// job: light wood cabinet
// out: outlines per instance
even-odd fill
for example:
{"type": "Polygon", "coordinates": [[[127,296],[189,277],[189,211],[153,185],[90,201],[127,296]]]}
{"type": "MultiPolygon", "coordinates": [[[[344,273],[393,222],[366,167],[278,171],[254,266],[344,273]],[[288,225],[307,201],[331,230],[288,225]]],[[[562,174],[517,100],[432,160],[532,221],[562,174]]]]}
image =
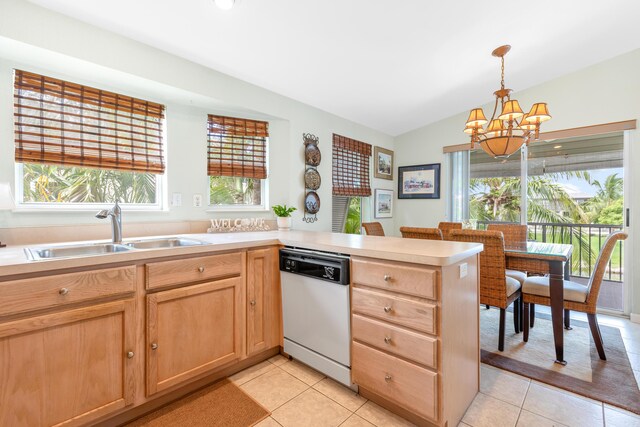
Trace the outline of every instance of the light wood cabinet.
{"type": "Polygon", "coordinates": [[[262,249],[249,250],[247,258],[247,357],[278,345],[279,345],[281,332],[281,308],[280,285],[278,265],[278,247],[262,249]]]}
{"type": "Polygon", "coordinates": [[[232,278],[179,288],[147,295],[147,396],[161,391],[225,364],[241,358],[244,323],[244,285],[243,278],[232,278]]]}
{"type": "Polygon", "coordinates": [[[133,403],[135,386],[133,374],[135,361],[140,356],[133,353],[135,336],[134,303],[130,299],[7,322],[0,324],[0,426],[65,426],[82,425],[133,403]]]}
{"type": "Polygon", "coordinates": [[[352,257],[352,379],[359,387],[362,395],[408,418],[420,426],[445,426],[457,425],[479,389],[479,340],[478,333],[479,311],[477,254],[463,261],[444,267],[434,267],[357,257],[352,257]],[[460,277],[461,264],[466,264],[467,277],[460,277]]]}

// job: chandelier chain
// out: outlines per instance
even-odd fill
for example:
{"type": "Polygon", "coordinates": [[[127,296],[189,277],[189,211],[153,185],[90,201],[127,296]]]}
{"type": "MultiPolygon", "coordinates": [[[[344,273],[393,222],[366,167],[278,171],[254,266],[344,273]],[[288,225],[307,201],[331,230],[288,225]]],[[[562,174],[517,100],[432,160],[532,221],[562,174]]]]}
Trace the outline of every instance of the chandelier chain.
{"type": "Polygon", "coordinates": [[[501,57],[501,89],[505,90],[504,73],[504,68],[505,70],[504,63],[504,57],[505,56],[501,57]]]}

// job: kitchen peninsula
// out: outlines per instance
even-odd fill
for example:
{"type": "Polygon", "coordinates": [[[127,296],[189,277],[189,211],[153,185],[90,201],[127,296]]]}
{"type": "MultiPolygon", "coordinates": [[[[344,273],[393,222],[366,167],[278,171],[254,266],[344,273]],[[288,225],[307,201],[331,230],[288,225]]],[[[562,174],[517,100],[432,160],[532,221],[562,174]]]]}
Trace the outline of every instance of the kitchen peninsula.
{"type": "MultiPolygon", "coordinates": [[[[182,235],[177,237],[202,241],[201,245],[155,249],[134,249],[102,255],[29,261],[23,246],[0,248],[0,372],[0,425],[82,425],[100,422],[123,422],[214,381],[258,363],[282,351],[282,314],[277,250],[284,246],[345,254],[351,256],[352,379],[363,395],[419,425],[456,426],[479,389],[478,255],[483,245],[315,232],[276,232],[182,235]],[[216,343],[208,346],[196,345],[205,342],[216,343]]],[[[52,245],[28,245],[40,248],[52,245]]]]}

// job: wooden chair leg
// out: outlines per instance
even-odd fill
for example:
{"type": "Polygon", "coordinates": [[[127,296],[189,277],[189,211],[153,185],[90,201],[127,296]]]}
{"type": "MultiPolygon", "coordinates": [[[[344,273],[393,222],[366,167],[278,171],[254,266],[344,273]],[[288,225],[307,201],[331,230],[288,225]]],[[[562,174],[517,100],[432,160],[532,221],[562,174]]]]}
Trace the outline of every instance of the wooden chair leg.
{"type": "Polygon", "coordinates": [[[506,309],[502,308],[500,310],[499,337],[499,341],[498,350],[502,352],[504,349],[505,328],[506,314],[506,309]]]}
{"type": "Polygon", "coordinates": [[[513,303],[513,312],[514,330],[517,335],[520,331],[519,327],[520,311],[520,302],[519,304],[520,299],[518,297],[513,303]]]}
{"type": "Polygon", "coordinates": [[[572,328],[570,325],[570,310],[568,309],[564,309],[564,325],[565,329],[570,330],[572,330],[572,328]]]}
{"type": "Polygon", "coordinates": [[[523,331],[524,323],[524,298],[522,294],[519,299],[520,307],[519,330],[520,329],[521,333],[523,331]]]}
{"type": "Polygon", "coordinates": [[[525,302],[524,305],[524,318],[523,341],[527,343],[529,333],[530,325],[529,320],[528,322],[530,309],[530,304],[525,302]]]}
{"type": "Polygon", "coordinates": [[[532,328],[534,327],[535,319],[535,305],[534,303],[530,303],[530,312],[529,319],[530,327],[532,328]]]}
{"type": "Polygon", "coordinates": [[[490,309],[490,305],[486,304],[485,307],[488,311],[490,309]]]}
{"type": "Polygon", "coordinates": [[[601,334],[597,320],[596,314],[587,314],[589,324],[594,342],[600,358],[602,360],[606,360],[606,356],[604,351],[601,334]]]}

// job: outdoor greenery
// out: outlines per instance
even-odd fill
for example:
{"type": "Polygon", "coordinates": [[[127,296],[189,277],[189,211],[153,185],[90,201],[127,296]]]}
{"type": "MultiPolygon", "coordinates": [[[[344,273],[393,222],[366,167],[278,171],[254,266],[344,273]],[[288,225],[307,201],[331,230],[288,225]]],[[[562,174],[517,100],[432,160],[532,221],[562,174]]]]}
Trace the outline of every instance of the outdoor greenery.
{"type": "Polygon", "coordinates": [[[350,199],[349,204],[345,226],[345,233],[350,234],[361,234],[361,197],[354,197],[350,199]]]}
{"type": "Polygon", "coordinates": [[[262,205],[262,188],[260,179],[238,177],[216,176],[210,176],[210,201],[212,205],[262,205]]]}
{"type": "Polygon", "coordinates": [[[151,204],[156,203],[156,175],[148,173],[140,173],[112,170],[24,163],[23,185],[24,203],[31,203],[113,203],[118,202],[126,204],[151,204]]]}
{"type": "MultiPolygon", "coordinates": [[[[527,188],[527,200],[528,206],[527,219],[528,223],[579,224],[604,224],[616,226],[623,225],[623,179],[616,174],[609,175],[603,182],[592,180],[588,172],[583,172],[555,173],[529,177],[527,188]],[[557,184],[558,178],[571,178],[583,180],[597,188],[595,196],[583,202],[573,199],[561,184],[557,184]]],[[[519,222],[521,209],[521,178],[501,177],[471,179],[470,188],[470,217],[480,221],[519,222]]],[[[550,227],[545,237],[547,242],[570,243],[574,245],[573,272],[589,276],[588,266],[593,264],[608,232],[603,236],[599,234],[589,234],[589,228],[571,227],[550,227]]],[[[620,265],[620,253],[618,249],[612,259],[612,265],[620,265]]],[[[542,240],[542,232],[538,228],[537,240],[542,240]]],[[[593,229],[590,233],[598,233],[598,229],[593,229]]]]}

